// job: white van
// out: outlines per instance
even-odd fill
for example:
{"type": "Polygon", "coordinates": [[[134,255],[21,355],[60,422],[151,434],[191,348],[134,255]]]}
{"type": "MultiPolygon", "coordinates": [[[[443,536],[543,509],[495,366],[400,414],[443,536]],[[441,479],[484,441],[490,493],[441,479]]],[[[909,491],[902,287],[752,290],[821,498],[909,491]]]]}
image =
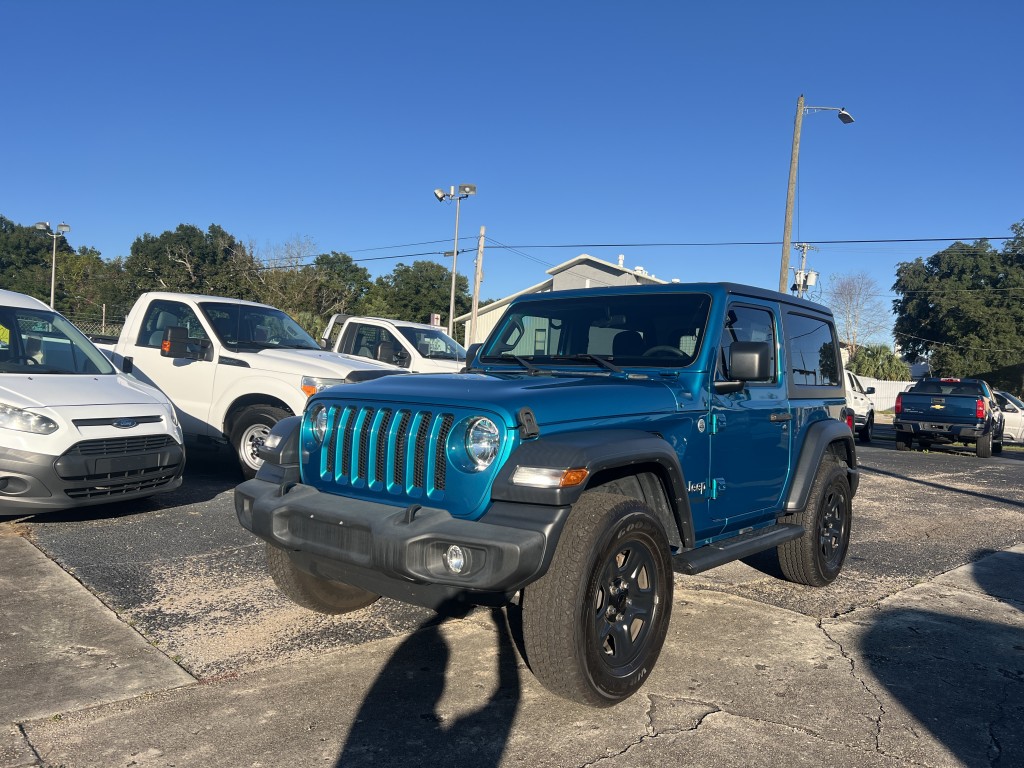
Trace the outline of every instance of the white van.
{"type": "Polygon", "coordinates": [[[0,289],[0,514],[27,514],[144,497],[180,486],[185,459],[181,430],[170,402],[159,390],[116,370],[112,364],[71,322],[35,298],[0,289]]]}

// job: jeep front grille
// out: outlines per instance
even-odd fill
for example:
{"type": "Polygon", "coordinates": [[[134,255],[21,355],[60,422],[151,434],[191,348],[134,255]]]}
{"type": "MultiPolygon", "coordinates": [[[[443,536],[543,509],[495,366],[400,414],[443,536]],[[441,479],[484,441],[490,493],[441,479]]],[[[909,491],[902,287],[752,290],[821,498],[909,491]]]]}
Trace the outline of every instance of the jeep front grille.
{"type": "Polygon", "coordinates": [[[324,453],[323,474],[336,482],[362,488],[395,490],[408,493],[418,488],[424,492],[444,491],[446,478],[446,451],[447,439],[455,420],[454,414],[412,409],[347,405],[331,407],[328,419],[330,427],[324,453]]]}

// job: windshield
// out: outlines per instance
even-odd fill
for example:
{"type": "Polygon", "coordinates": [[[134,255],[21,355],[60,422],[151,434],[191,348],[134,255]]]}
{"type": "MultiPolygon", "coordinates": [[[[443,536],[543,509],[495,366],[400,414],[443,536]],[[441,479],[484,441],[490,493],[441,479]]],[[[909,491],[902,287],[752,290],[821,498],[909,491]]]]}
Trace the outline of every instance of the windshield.
{"type": "Polygon", "coordinates": [[[108,359],[67,319],[51,311],[8,307],[0,307],[0,373],[65,374],[93,375],[100,374],[114,374],[115,369],[108,359]]]}
{"type": "Polygon", "coordinates": [[[416,348],[422,357],[431,359],[464,360],[466,355],[465,349],[440,329],[428,329],[398,325],[398,329],[407,340],[416,348]]]}
{"type": "Polygon", "coordinates": [[[556,364],[600,365],[599,359],[613,362],[616,366],[681,367],[691,364],[698,354],[705,334],[711,299],[707,294],[638,292],[631,294],[538,298],[513,303],[481,350],[480,362],[509,362],[523,366],[524,361],[533,365],[549,363],[556,364]]]}
{"type": "Polygon", "coordinates": [[[254,350],[275,348],[298,349],[320,349],[319,345],[303,328],[284,312],[271,307],[223,302],[201,302],[200,307],[221,342],[228,348],[236,351],[240,349],[254,350]]]}

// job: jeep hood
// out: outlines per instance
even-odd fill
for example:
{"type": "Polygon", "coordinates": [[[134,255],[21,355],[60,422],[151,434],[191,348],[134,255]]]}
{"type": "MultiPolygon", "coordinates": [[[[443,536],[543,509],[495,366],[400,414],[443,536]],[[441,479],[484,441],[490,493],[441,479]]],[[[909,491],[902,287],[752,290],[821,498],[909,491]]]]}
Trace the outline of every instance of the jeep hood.
{"type": "Polygon", "coordinates": [[[147,405],[164,404],[169,402],[162,392],[137,380],[121,374],[89,375],[63,374],[13,374],[0,376],[0,402],[23,409],[69,406],[147,405]]]}
{"type": "Polygon", "coordinates": [[[675,413],[691,399],[678,389],[678,381],[671,387],[656,379],[641,380],[604,376],[508,376],[489,374],[435,374],[393,377],[347,386],[333,393],[346,399],[373,400],[469,408],[478,403],[482,411],[505,411],[509,425],[515,424],[515,415],[522,407],[530,407],[540,426],[577,421],[596,421],[640,415],[675,413]]]}

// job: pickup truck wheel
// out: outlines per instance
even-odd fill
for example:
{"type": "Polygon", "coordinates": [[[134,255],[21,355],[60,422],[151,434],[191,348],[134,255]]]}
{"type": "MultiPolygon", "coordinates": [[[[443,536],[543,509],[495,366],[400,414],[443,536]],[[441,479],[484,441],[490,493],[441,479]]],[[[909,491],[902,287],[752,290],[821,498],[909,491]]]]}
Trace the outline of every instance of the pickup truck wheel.
{"type": "Polygon", "coordinates": [[[367,607],[379,599],[379,595],[344,583],[330,581],[307,573],[296,568],[292,562],[288,553],[268,543],[266,549],[266,563],[274,583],[283,594],[295,603],[310,610],[325,614],[341,614],[367,607]]]}
{"type": "Polygon", "coordinates": [[[263,463],[257,453],[257,449],[264,442],[274,425],[291,414],[282,409],[270,406],[252,406],[243,411],[234,424],[230,439],[238,457],[243,476],[247,479],[253,478],[263,463]]]}
{"type": "Polygon", "coordinates": [[[912,443],[912,437],[911,433],[903,431],[897,431],[895,438],[895,446],[897,451],[905,451],[910,450],[912,443]]]}
{"type": "Polygon", "coordinates": [[[859,431],[859,438],[862,443],[870,443],[872,439],[874,415],[870,414],[864,425],[859,431]]]}
{"type": "Polygon", "coordinates": [[[646,505],[634,499],[603,493],[587,493],[573,506],[546,575],[524,589],[521,601],[524,645],[528,664],[539,681],[551,692],[575,702],[608,707],[626,698],[640,688],[656,663],[666,635],[672,607],[673,575],[664,527],[646,505]]]}
{"type": "Polygon", "coordinates": [[[976,444],[976,455],[980,458],[991,458],[993,451],[993,446],[992,433],[978,437],[976,444]]]}
{"type": "Polygon", "coordinates": [[[778,547],[780,566],[786,578],[793,582],[819,587],[828,585],[838,576],[848,551],[852,513],[852,500],[846,466],[835,454],[826,453],[813,482],[806,508],[801,512],[783,517],[780,522],[802,525],[806,532],[801,538],[787,542],[778,547]]]}

